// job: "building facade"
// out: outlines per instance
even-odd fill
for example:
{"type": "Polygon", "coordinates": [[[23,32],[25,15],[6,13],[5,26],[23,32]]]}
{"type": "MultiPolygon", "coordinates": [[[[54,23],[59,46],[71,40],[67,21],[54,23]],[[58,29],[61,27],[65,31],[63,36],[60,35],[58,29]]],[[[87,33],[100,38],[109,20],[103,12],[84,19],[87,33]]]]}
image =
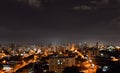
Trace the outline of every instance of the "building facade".
{"type": "Polygon", "coordinates": [[[51,57],[49,60],[49,71],[55,71],[57,73],[62,73],[62,72],[66,66],[67,67],[74,66],[75,64],[75,58],[73,57],[69,57],[63,56],[61,57],[51,57]]]}

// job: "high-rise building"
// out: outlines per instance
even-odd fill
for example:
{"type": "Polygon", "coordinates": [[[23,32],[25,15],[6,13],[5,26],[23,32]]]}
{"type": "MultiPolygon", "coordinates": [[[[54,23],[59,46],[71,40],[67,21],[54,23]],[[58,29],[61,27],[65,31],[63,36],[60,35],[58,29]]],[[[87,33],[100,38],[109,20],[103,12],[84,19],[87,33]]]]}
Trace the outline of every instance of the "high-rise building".
{"type": "Polygon", "coordinates": [[[73,42],[71,48],[72,51],[75,50],[75,44],[73,42]]]}
{"type": "Polygon", "coordinates": [[[66,50],[70,50],[71,46],[69,42],[66,46],[66,50]]]}
{"type": "Polygon", "coordinates": [[[95,47],[96,48],[100,47],[99,46],[99,43],[97,41],[95,47]]]}
{"type": "Polygon", "coordinates": [[[12,43],[11,45],[10,43],[10,48],[15,50],[17,48],[16,45],[17,44],[12,43]]]}
{"type": "Polygon", "coordinates": [[[63,71],[65,67],[70,67],[75,65],[75,58],[73,57],[63,56],[59,56],[57,57],[51,57],[49,60],[49,71],[55,71],[57,73],[62,73],[62,71],[63,71]]]}

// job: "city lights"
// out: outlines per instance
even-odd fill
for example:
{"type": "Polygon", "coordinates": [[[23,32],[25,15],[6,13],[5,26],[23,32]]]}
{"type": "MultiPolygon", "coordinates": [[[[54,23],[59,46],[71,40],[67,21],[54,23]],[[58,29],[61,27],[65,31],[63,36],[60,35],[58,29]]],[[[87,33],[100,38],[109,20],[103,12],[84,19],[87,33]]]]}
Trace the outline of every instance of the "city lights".
{"type": "Polygon", "coordinates": [[[120,0],[0,0],[0,73],[120,73],[120,0]]]}

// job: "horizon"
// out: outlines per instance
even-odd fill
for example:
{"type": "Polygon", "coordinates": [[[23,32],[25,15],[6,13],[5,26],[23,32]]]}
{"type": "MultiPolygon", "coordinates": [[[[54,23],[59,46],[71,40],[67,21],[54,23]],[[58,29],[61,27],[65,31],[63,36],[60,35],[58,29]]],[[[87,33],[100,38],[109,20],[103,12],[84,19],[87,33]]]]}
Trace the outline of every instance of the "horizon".
{"type": "Polygon", "coordinates": [[[120,33],[119,27],[120,28],[119,22],[120,24],[120,13],[119,15],[120,9],[120,1],[116,0],[106,0],[109,2],[107,2],[103,0],[100,0],[104,2],[98,2],[95,0],[95,2],[93,2],[88,0],[82,1],[84,0],[78,0],[78,2],[73,0],[64,0],[66,1],[60,0],[56,0],[58,1],[53,0],[49,2],[46,0],[45,1],[47,2],[42,2],[42,0],[41,1],[40,3],[35,0],[31,0],[31,2],[29,5],[29,2],[27,3],[21,0],[17,1],[19,0],[8,1],[10,0],[5,0],[0,2],[1,9],[0,16],[0,32],[1,36],[0,37],[0,41],[1,43],[18,42],[18,43],[22,41],[29,42],[41,42],[45,43],[54,42],[58,43],[75,42],[87,41],[96,42],[98,41],[103,42],[109,44],[119,44],[120,40],[119,41],[120,33]],[[40,7],[33,6],[35,5],[34,4],[41,4],[42,6],[36,5],[40,7]],[[32,4],[34,5],[31,6],[31,3],[32,4]]]}

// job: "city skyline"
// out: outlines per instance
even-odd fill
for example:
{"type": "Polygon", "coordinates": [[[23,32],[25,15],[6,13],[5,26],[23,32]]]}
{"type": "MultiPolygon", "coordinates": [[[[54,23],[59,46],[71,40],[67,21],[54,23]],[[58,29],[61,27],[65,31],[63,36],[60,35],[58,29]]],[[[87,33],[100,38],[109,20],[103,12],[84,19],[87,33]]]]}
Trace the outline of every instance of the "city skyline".
{"type": "Polygon", "coordinates": [[[65,2],[58,0],[56,2],[53,0],[53,3],[42,3],[43,7],[36,8],[28,6],[27,4],[16,2],[18,1],[12,0],[14,1],[4,0],[6,1],[1,1],[0,6],[1,10],[0,15],[0,40],[2,42],[8,42],[25,41],[32,42],[30,41],[49,42],[55,42],[55,43],[59,42],[63,43],[68,42],[80,42],[87,41],[96,42],[113,43],[119,44],[120,30],[119,31],[120,25],[120,13],[119,15],[120,10],[119,5],[115,4],[104,4],[104,3],[100,5],[99,3],[97,4],[85,3],[89,0],[86,0],[86,2],[82,2],[82,0],[77,1],[80,2],[80,6],[82,6],[83,4],[83,8],[81,7],[79,7],[79,3],[73,3],[73,5],[71,8],[71,3],[69,3],[73,0],[70,0],[70,2],[66,3],[68,1],[65,2]],[[84,7],[87,7],[88,10],[87,11],[84,7]],[[91,8],[95,8],[96,9],[91,9],[91,8]]]}

